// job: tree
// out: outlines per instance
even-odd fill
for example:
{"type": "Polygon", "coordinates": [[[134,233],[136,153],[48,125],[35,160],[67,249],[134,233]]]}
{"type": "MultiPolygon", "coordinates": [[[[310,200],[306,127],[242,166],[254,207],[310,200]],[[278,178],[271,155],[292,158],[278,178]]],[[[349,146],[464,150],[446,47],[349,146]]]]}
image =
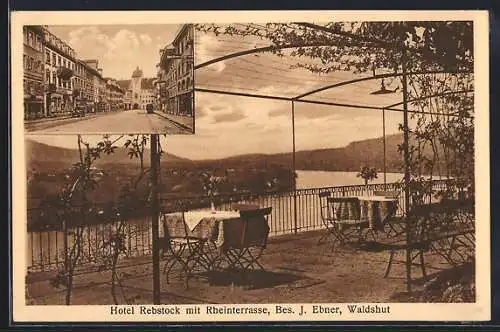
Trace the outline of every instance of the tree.
{"type": "Polygon", "coordinates": [[[77,140],[79,159],[72,167],[71,181],[67,187],[62,190],[59,196],[59,203],[56,208],[60,210],[64,233],[64,259],[62,268],[50,282],[55,287],[64,286],[66,289],[65,301],[66,305],[71,304],[74,274],[76,268],[80,262],[83,251],[83,238],[87,219],[93,212],[91,205],[87,198],[87,192],[95,187],[97,183],[94,178],[92,170],[92,166],[95,161],[101,157],[101,154],[113,154],[116,148],[113,144],[117,141],[111,141],[108,136],[104,136],[102,141],[98,143],[96,147],[91,147],[89,143],[85,142],[79,134],[77,140]],[[67,240],[71,237],[71,241],[67,240]]]}
{"type": "MultiPolygon", "coordinates": [[[[132,137],[126,141],[124,146],[128,151],[130,158],[137,158],[140,163],[140,173],[137,179],[132,179],[131,184],[125,183],[121,189],[118,200],[110,205],[106,212],[97,208],[96,204],[88,199],[88,193],[98,186],[93,169],[93,163],[103,155],[112,154],[118,148],[115,144],[124,137],[122,135],[112,141],[106,134],[95,146],[91,146],[78,134],[78,141],[79,161],[73,164],[70,182],[61,192],[57,204],[52,206],[61,216],[63,224],[65,246],[63,267],[50,282],[55,287],[66,287],[66,305],[71,304],[71,300],[75,270],[84,261],[91,261],[97,263],[99,271],[111,271],[111,295],[115,304],[119,304],[117,285],[121,291],[122,299],[128,304],[138,297],[130,296],[123,291],[123,278],[128,275],[124,273],[118,273],[118,262],[120,258],[128,254],[126,238],[131,235],[128,222],[147,203],[147,199],[141,199],[141,195],[148,196],[150,188],[139,193],[138,187],[144,177],[150,170],[145,167],[144,158],[145,146],[148,140],[146,135],[128,135],[132,137]],[[103,231],[102,237],[92,244],[90,238],[85,238],[85,231],[89,225],[88,221],[99,218],[107,224],[108,231],[103,231]],[[94,246],[88,254],[85,245],[94,246]]],[[[161,157],[162,153],[160,146],[159,151],[161,157]]]]}
{"type": "Polygon", "coordinates": [[[289,54],[298,60],[297,67],[302,67],[318,73],[325,73],[342,70],[360,73],[385,68],[396,72],[401,70],[402,51],[405,50],[412,61],[408,61],[408,70],[439,69],[450,71],[462,71],[473,72],[473,21],[405,21],[403,22],[330,22],[321,25],[297,22],[293,23],[279,23],[236,25],[196,24],[195,28],[202,32],[212,33],[217,36],[221,34],[240,37],[250,36],[269,41],[272,48],[267,51],[282,56],[287,52],[279,46],[296,45],[289,54]],[[311,58],[318,60],[312,65],[310,61],[303,61],[311,58]]]}
{"type": "Polygon", "coordinates": [[[376,168],[371,168],[367,166],[362,166],[357,176],[363,179],[365,183],[365,185],[368,185],[368,182],[372,180],[377,178],[377,172],[376,168]]]}
{"type": "MultiPolygon", "coordinates": [[[[126,239],[133,235],[129,222],[137,213],[150,204],[151,188],[149,180],[146,191],[139,187],[144,178],[151,170],[145,166],[144,159],[144,155],[148,141],[148,135],[130,135],[124,144],[124,148],[128,150],[128,154],[131,159],[136,158],[139,160],[140,168],[139,176],[131,181],[131,185],[126,183],[120,190],[120,194],[116,203],[116,221],[112,226],[111,230],[98,248],[100,259],[99,270],[110,270],[111,274],[111,293],[114,304],[119,304],[119,300],[117,292],[118,285],[123,301],[127,304],[131,304],[141,296],[139,295],[131,296],[123,291],[123,279],[130,275],[125,272],[118,272],[118,262],[121,257],[127,257],[130,253],[130,247],[127,247],[126,239]]],[[[161,147],[159,147],[160,158],[162,154],[161,147]]]]}

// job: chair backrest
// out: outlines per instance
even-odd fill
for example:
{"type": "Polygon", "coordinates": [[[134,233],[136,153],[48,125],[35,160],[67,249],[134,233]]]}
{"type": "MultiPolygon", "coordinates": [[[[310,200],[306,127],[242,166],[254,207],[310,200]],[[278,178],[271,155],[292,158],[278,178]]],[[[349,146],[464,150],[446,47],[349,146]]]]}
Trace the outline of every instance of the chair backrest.
{"type": "Polygon", "coordinates": [[[185,239],[192,235],[185,221],[185,211],[172,214],[163,214],[162,217],[165,244],[166,248],[171,246],[171,241],[175,239],[185,239]]]}
{"type": "Polygon", "coordinates": [[[166,248],[171,248],[171,240],[177,237],[179,237],[178,233],[183,232],[184,226],[181,218],[177,218],[177,216],[166,214],[162,214],[160,218],[162,222],[164,235],[163,240],[164,240],[163,247],[166,248]]]}
{"type": "Polygon", "coordinates": [[[320,210],[320,214],[323,224],[328,224],[329,222],[333,217],[332,212],[330,209],[331,208],[328,203],[328,198],[331,197],[331,192],[327,191],[322,191],[317,195],[319,196],[320,210]]]}
{"type": "Polygon", "coordinates": [[[263,217],[267,220],[268,216],[270,215],[272,211],[272,207],[267,207],[265,208],[249,209],[240,211],[240,216],[245,219],[250,219],[258,217],[263,217]]]}
{"type": "Polygon", "coordinates": [[[255,204],[239,203],[234,203],[236,204],[232,204],[231,208],[235,211],[240,211],[255,210],[259,209],[259,205],[255,204]]]}
{"type": "Polygon", "coordinates": [[[244,244],[244,238],[246,223],[245,219],[239,218],[233,218],[235,219],[224,220],[222,225],[224,234],[224,241],[222,246],[224,250],[236,248],[242,248],[244,244]]]}
{"type": "MultiPolygon", "coordinates": [[[[446,200],[436,203],[417,205],[412,208],[409,213],[410,229],[410,237],[416,241],[426,241],[432,239],[432,237],[439,237],[440,233],[449,231],[460,226],[459,225],[456,220],[464,213],[471,213],[471,206],[474,202],[470,202],[455,200],[446,200]]],[[[474,227],[473,222],[470,226],[474,227]]]]}
{"type": "Polygon", "coordinates": [[[331,197],[327,199],[327,200],[331,210],[333,214],[333,219],[338,221],[343,220],[359,220],[361,217],[361,208],[359,200],[357,197],[331,197]]]}
{"type": "Polygon", "coordinates": [[[254,247],[256,246],[265,248],[267,245],[267,241],[270,229],[268,222],[268,217],[272,211],[272,207],[268,207],[259,209],[240,211],[240,218],[233,219],[224,221],[223,225],[225,237],[224,242],[224,249],[254,247]],[[232,234],[229,236],[225,236],[228,234],[232,234]]]}

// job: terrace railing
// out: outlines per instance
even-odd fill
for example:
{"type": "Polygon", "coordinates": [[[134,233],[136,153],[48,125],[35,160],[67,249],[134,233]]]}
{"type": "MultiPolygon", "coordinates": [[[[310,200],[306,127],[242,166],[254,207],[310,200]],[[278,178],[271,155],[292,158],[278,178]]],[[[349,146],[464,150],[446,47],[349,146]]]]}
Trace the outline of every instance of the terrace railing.
{"type": "MultiPolygon", "coordinates": [[[[314,188],[292,191],[256,194],[218,195],[214,201],[217,210],[230,210],[232,205],[236,203],[243,203],[256,204],[263,207],[272,207],[272,214],[269,219],[270,231],[270,236],[294,233],[320,229],[322,225],[320,211],[319,192],[329,191],[333,197],[371,195],[375,191],[381,190],[400,191],[398,215],[404,211],[404,191],[401,183],[379,184],[314,188]]],[[[63,228],[56,221],[51,228],[29,227],[28,236],[27,261],[28,271],[54,270],[65,260],[65,253],[75,240],[73,228],[69,227],[63,228]]],[[[84,228],[81,239],[82,247],[82,253],[79,263],[84,264],[97,263],[100,245],[107,239],[116,227],[119,219],[116,215],[117,210],[109,207],[100,207],[93,206],[94,217],[85,217],[86,223],[79,226],[84,228]],[[110,213],[104,211],[106,208],[114,213],[112,217],[106,218],[110,213]]],[[[143,214],[137,213],[135,217],[126,217],[124,230],[125,246],[124,256],[131,257],[149,255],[152,249],[151,236],[151,221],[145,208],[143,214]]],[[[162,198],[161,203],[162,213],[177,212],[181,206],[186,209],[193,210],[206,208],[210,206],[210,201],[208,197],[191,197],[162,198]]],[[[37,224],[32,221],[42,214],[44,219],[54,221],[61,217],[60,211],[47,211],[47,207],[28,210],[28,225],[37,224]]],[[[433,191],[444,190],[447,185],[446,181],[433,181],[433,191]]],[[[163,231],[160,226],[160,237],[163,231]]]]}

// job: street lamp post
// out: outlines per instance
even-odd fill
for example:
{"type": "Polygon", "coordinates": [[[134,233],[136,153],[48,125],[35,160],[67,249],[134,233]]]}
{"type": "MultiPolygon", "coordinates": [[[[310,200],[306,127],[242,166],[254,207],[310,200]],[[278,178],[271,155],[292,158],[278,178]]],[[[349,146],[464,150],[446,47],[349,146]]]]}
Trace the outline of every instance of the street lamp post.
{"type": "MultiPolygon", "coordinates": [[[[386,141],[385,120],[385,109],[382,109],[382,118],[383,140],[383,161],[384,183],[384,191],[386,188],[386,181],[387,183],[386,175],[387,171],[386,164],[386,141]]],[[[384,81],[382,78],[381,84],[381,88],[378,90],[371,93],[372,95],[389,94],[395,93],[398,89],[399,88],[397,88],[393,90],[387,89],[385,86],[384,81]]],[[[373,73],[375,77],[375,68],[373,68],[373,73]]]]}

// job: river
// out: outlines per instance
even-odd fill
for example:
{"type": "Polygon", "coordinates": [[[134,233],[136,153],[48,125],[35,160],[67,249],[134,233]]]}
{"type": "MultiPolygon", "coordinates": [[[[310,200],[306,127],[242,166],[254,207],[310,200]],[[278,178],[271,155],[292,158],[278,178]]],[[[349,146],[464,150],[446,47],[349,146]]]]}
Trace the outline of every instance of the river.
{"type": "MultiPolygon", "coordinates": [[[[63,260],[64,233],[56,231],[47,231],[43,232],[28,232],[28,246],[26,254],[28,266],[37,270],[52,269],[63,260]]],[[[277,235],[289,232],[295,227],[293,223],[294,200],[293,195],[280,193],[259,197],[246,203],[253,203],[262,206],[269,206],[274,208],[269,220],[272,235],[277,235]]],[[[356,176],[357,172],[306,171],[298,170],[297,189],[303,189],[355,185],[361,185],[365,182],[356,176]]],[[[130,220],[127,224],[126,237],[125,241],[130,255],[142,255],[151,253],[151,230],[149,218],[130,220]]],[[[299,231],[312,230],[322,226],[321,220],[318,195],[311,192],[297,194],[297,226],[299,231]]],[[[84,256],[89,257],[94,255],[95,247],[106,238],[105,234],[110,231],[112,225],[92,225],[84,231],[84,256]]],[[[387,173],[387,183],[398,182],[402,179],[402,174],[394,173],[387,173]]],[[[370,184],[383,183],[383,174],[379,174],[379,178],[372,180],[370,184]]],[[[365,194],[357,189],[345,193],[353,196],[365,194]]],[[[160,236],[164,233],[160,229],[160,236]]]]}
{"type": "MultiPolygon", "coordinates": [[[[298,170],[297,173],[297,189],[304,189],[325,187],[353,185],[364,185],[364,180],[356,176],[357,172],[320,171],[298,170]]],[[[402,180],[404,174],[398,173],[386,173],[386,182],[391,183],[398,182],[402,180]]],[[[375,184],[384,183],[384,173],[379,173],[377,178],[369,182],[369,184],[375,184]]]]}

